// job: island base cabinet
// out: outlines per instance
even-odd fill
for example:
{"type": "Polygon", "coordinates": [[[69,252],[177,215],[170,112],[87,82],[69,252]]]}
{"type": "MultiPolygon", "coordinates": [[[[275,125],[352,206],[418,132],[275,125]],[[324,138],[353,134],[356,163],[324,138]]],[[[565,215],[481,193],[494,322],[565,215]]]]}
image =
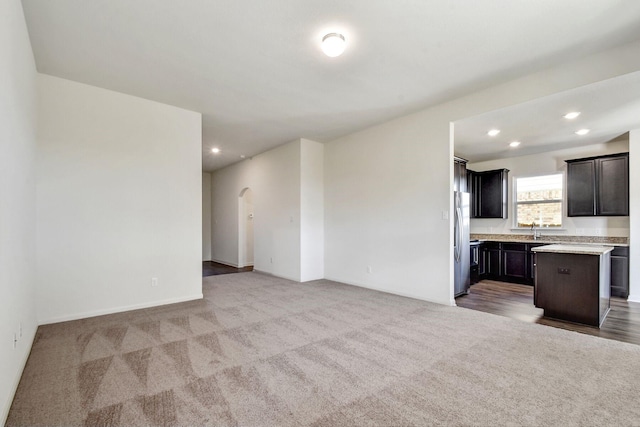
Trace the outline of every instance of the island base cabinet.
{"type": "Polygon", "coordinates": [[[599,255],[572,254],[566,253],[547,253],[542,252],[534,254],[536,258],[535,289],[534,303],[538,307],[544,309],[544,315],[548,317],[600,327],[609,309],[610,285],[610,253],[599,255]]]}

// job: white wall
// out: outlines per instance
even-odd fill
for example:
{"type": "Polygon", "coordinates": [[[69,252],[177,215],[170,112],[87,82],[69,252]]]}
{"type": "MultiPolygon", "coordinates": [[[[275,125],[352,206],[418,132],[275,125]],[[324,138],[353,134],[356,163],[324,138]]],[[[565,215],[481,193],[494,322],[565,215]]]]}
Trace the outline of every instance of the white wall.
{"type": "Polygon", "coordinates": [[[0,425],[4,425],[14,394],[31,347],[37,326],[35,304],[35,154],[37,117],[36,100],[36,70],[20,0],[0,1],[0,214],[0,425]],[[18,341],[15,350],[13,344],[14,333],[18,335],[18,341]],[[22,337],[18,334],[22,322],[22,337]]]}
{"type": "Polygon", "coordinates": [[[300,184],[301,206],[301,219],[300,223],[301,243],[300,260],[301,266],[301,282],[324,278],[324,153],[324,145],[307,139],[301,139],[301,180],[300,184]]]}
{"type": "Polygon", "coordinates": [[[629,157],[630,167],[630,207],[630,257],[629,261],[630,271],[630,294],[628,298],[629,301],[640,302],[640,129],[630,130],[629,137],[629,143],[630,153],[629,157]]]}
{"type": "MultiPolygon", "coordinates": [[[[467,168],[476,171],[482,171],[505,168],[509,169],[508,214],[508,219],[471,219],[471,233],[518,234],[516,233],[530,234],[530,230],[522,231],[512,230],[514,218],[513,192],[515,187],[514,178],[557,173],[564,173],[566,182],[566,165],[565,160],[625,152],[629,152],[629,143],[628,136],[622,138],[606,143],[544,153],[468,164],[467,168]]],[[[566,217],[566,206],[564,206],[562,219],[563,223],[562,230],[542,229],[542,234],[629,237],[629,217],[566,217]]]]}
{"type": "Polygon", "coordinates": [[[420,112],[384,123],[325,144],[325,277],[335,280],[446,304],[453,304],[452,226],[453,216],[446,220],[441,219],[452,209],[453,143],[450,132],[450,122],[636,71],[640,68],[640,41],[499,85],[420,112]]]}
{"type": "Polygon", "coordinates": [[[297,140],[212,173],[212,200],[213,222],[212,255],[214,261],[235,266],[239,265],[239,223],[239,199],[241,191],[246,188],[251,188],[254,208],[253,230],[254,234],[254,269],[281,277],[300,280],[300,141],[297,140]]]}
{"type": "Polygon", "coordinates": [[[452,155],[449,145],[449,124],[447,118],[436,111],[427,111],[401,118],[325,144],[325,276],[329,279],[447,304],[451,302],[449,287],[450,221],[442,219],[442,211],[448,211],[451,191],[449,165],[452,155]]]}
{"type": "Polygon", "coordinates": [[[211,237],[212,233],[211,226],[212,219],[211,204],[211,173],[203,173],[202,176],[202,261],[209,261],[212,259],[211,248],[211,237]]]}
{"type": "Polygon", "coordinates": [[[37,180],[37,308],[40,322],[45,323],[173,302],[201,298],[202,216],[201,135],[201,114],[123,94],[45,75],[39,75],[39,114],[37,180]],[[158,278],[158,286],[151,287],[153,277],[158,278]]]}
{"type": "Polygon", "coordinates": [[[238,232],[239,228],[237,208],[239,204],[238,199],[242,190],[248,186],[247,167],[244,163],[253,160],[246,160],[238,164],[212,172],[212,260],[239,268],[239,241],[238,232]]]}

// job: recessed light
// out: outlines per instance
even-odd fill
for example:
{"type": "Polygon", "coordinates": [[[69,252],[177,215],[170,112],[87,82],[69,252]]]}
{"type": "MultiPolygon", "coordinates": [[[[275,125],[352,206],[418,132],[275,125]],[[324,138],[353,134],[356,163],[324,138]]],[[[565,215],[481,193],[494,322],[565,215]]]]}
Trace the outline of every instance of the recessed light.
{"type": "Polygon", "coordinates": [[[575,132],[578,135],[582,136],[588,134],[590,131],[590,129],[581,129],[575,132]]]}
{"type": "Polygon", "coordinates": [[[494,136],[498,135],[500,132],[500,130],[498,129],[492,129],[487,132],[488,135],[493,137],[494,136]]]}
{"type": "Polygon", "coordinates": [[[522,143],[519,141],[514,141],[509,144],[511,148],[512,147],[517,147],[522,143]]]}
{"type": "Polygon", "coordinates": [[[220,149],[216,147],[211,149],[212,153],[216,154],[220,153],[220,149]]]}
{"type": "Polygon", "coordinates": [[[246,157],[243,153],[241,156],[240,154],[240,158],[243,159],[246,157]]]}
{"type": "Polygon", "coordinates": [[[574,119],[578,117],[581,113],[579,112],[570,112],[565,115],[564,114],[564,118],[569,119],[574,119]]]}
{"type": "Polygon", "coordinates": [[[325,54],[330,57],[336,57],[340,55],[344,52],[346,45],[345,37],[341,34],[337,33],[330,33],[325,35],[322,39],[322,49],[325,54]]]}

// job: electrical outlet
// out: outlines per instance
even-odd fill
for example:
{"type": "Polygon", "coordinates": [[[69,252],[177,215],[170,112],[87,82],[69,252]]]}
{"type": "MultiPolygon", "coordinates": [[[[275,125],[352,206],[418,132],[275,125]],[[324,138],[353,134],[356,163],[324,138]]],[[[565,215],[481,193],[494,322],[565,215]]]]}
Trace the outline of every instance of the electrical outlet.
{"type": "Polygon", "coordinates": [[[155,277],[151,279],[151,286],[153,287],[157,287],[158,285],[158,278],[155,278],[155,277]]]}
{"type": "Polygon", "coordinates": [[[274,258],[270,257],[270,263],[273,264],[273,259],[274,258]]]}
{"type": "Polygon", "coordinates": [[[449,218],[449,212],[445,210],[443,210],[442,213],[442,220],[448,220],[449,218]]]}
{"type": "Polygon", "coordinates": [[[368,273],[372,273],[372,268],[371,266],[367,266],[367,271],[368,273]]]}

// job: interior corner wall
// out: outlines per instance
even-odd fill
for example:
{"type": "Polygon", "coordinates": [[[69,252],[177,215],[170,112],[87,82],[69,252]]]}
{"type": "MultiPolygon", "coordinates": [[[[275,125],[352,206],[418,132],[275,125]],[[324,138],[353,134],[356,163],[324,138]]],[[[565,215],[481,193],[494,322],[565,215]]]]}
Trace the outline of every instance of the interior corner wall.
{"type": "Polygon", "coordinates": [[[37,329],[35,302],[35,213],[36,207],[35,166],[37,114],[36,69],[20,0],[0,1],[0,207],[0,335],[1,339],[0,352],[0,425],[4,425],[37,329]]]}
{"type": "Polygon", "coordinates": [[[300,184],[301,216],[300,225],[301,243],[300,250],[301,266],[300,281],[302,282],[324,278],[324,144],[305,139],[301,139],[301,180],[300,184]]]}
{"type": "Polygon", "coordinates": [[[629,301],[640,302],[640,129],[629,131],[629,171],[630,217],[630,245],[629,249],[630,253],[629,260],[630,275],[629,279],[630,289],[629,301]]]}
{"type": "Polygon", "coordinates": [[[212,221],[211,202],[211,173],[203,173],[202,176],[202,261],[212,261],[212,244],[211,238],[212,234],[211,225],[212,221]]]}
{"type": "Polygon", "coordinates": [[[202,216],[201,115],[195,112],[51,76],[40,74],[38,78],[39,108],[37,179],[37,313],[41,324],[201,298],[202,216]],[[157,278],[157,286],[152,286],[152,278],[157,278]]]}
{"type": "Polygon", "coordinates": [[[253,226],[254,236],[254,269],[259,271],[300,282],[300,241],[300,165],[301,141],[296,140],[212,173],[212,257],[214,261],[238,267],[239,259],[238,237],[239,199],[242,190],[249,187],[252,191],[254,210],[253,226]]]}
{"type": "Polygon", "coordinates": [[[453,185],[453,150],[450,129],[451,122],[636,71],[640,68],[640,42],[634,42],[617,48],[545,70],[444,103],[325,143],[325,276],[329,279],[445,304],[455,304],[453,297],[452,227],[453,185]]]}

